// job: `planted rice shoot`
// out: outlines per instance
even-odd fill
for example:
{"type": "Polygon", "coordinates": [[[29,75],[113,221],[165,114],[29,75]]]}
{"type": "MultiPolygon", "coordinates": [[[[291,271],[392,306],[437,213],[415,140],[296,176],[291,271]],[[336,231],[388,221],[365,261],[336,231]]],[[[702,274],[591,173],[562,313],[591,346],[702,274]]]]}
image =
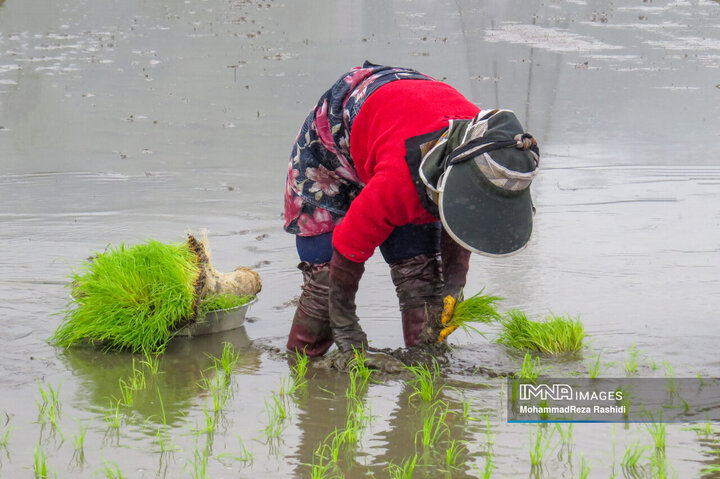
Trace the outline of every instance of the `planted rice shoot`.
{"type": "Polygon", "coordinates": [[[120,469],[119,465],[115,462],[106,462],[102,470],[103,473],[107,479],[124,479],[125,477],[120,469]]]}
{"type": "Polygon", "coordinates": [[[444,386],[438,387],[437,380],[440,375],[440,368],[437,362],[433,361],[432,366],[432,370],[429,365],[405,366],[405,369],[413,374],[414,378],[407,383],[415,390],[409,397],[410,401],[417,397],[426,402],[434,402],[444,386]]]}
{"type": "Polygon", "coordinates": [[[513,349],[528,351],[535,351],[553,355],[577,352],[582,348],[585,335],[583,326],[579,319],[550,315],[541,321],[533,321],[528,319],[523,311],[512,310],[501,320],[502,331],[496,342],[513,349]]]}
{"type": "Polygon", "coordinates": [[[188,465],[192,467],[191,474],[194,479],[208,479],[207,465],[208,467],[208,455],[207,450],[202,452],[196,448],[193,455],[193,459],[188,461],[188,465]]]}
{"type": "Polygon", "coordinates": [[[645,457],[646,452],[651,448],[645,445],[641,445],[638,441],[633,441],[627,448],[625,452],[621,461],[621,466],[625,468],[636,468],[642,462],[645,457]]]}
{"type": "Polygon", "coordinates": [[[249,463],[253,462],[254,458],[253,454],[248,450],[239,434],[235,434],[237,439],[239,443],[240,453],[236,455],[237,454],[225,453],[221,454],[217,457],[222,458],[227,457],[239,462],[249,463]]]}
{"type": "Polygon", "coordinates": [[[600,373],[601,368],[600,363],[600,352],[596,357],[594,362],[590,363],[589,368],[589,377],[593,379],[598,377],[600,373]]]}
{"type": "Polygon", "coordinates": [[[418,441],[425,447],[435,446],[443,435],[443,434],[449,431],[446,420],[448,412],[447,406],[443,409],[442,407],[437,407],[433,408],[432,412],[423,419],[423,425],[421,430],[416,433],[416,444],[418,441]]]}
{"type": "Polygon", "coordinates": [[[310,479],[325,479],[332,477],[331,474],[332,463],[326,460],[325,454],[329,446],[324,443],[320,443],[313,452],[310,474],[310,479]]]}
{"type": "Polygon", "coordinates": [[[159,354],[152,354],[144,352],[145,359],[140,361],[141,365],[145,366],[152,375],[157,375],[159,371],[159,354]]]}
{"type": "Polygon", "coordinates": [[[268,424],[263,431],[264,436],[269,440],[278,439],[287,426],[285,423],[285,419],[289,418],[290,413],[288,405],[284,402],[284,396],[279,396],[274,392],[271,397],[271,402],[265,401],[265,406],[268,417],[268,424]]]}
{"type": "Polygon", "coordinates": [[[106,423],[110,429],[119,429],[121,424],[120,409],[120,401],[115,401],[115,406],[110,408],[106,413],[104,417],[106,423]]]}
{"type": "Polygon", "coordinates": [[[444,327],[451,327],[460,328],[466,331],[474,331],[483,334],[474,326],[480,323],[487,324],[500,319],[501,315],[497,312],[496,303],[502,300],[502,298],[489,295],[483,295],[483,289],[475,295],[456,304],[452,316],[448,321],[444,323],[444,327]]]}
{"type": "Polygon", "coordinates": [[[45,453],[37,445],[34,450],[34,455],[33,470],[35,479],[48,479],[48,472],[47,459],[45,453]]]}
{"type": "Polygon", "coordinates": [[[306,377],[308,371],[309,357],[303,352],[296,350],[295,353],[295,361],[291,368],[293,376],[293,380],[294,388],[296,389],[306,385],[307,381],[306,377]]]}
{"type": "Polygon", "coordinates": [[[460,469],[461,457],[463,453],[467,454],[467,448],[461,441],[451,440],[446,451],[445,456],[445,460],[446,466],[450,469],[460,469]]]}
{"type": "Polygon", "coordinates": [[[226,380],[228,383],[233,371],[239,362],[240,360],[240,353],[236,351],[233,345],[228,342],[224,342],[223,351],[220,358],[211,357],[214,363],[216,368],[222,370],[226,380]]]}
{"type": "Polygon", "coordinates": [[[544,371],[547,368],[542,367],[540,358],[538,357],[534,359],[532,357],[529,353],[526,353],[523,360],[520,371],[515,374],[515,378],[527,380],[533,382],[539,377],[540,373],[544,371]]]}
{"type": "Polygon", "coordinates": [[[411,458],[409,458],[404,461],[400,465],[396,465],[391,462],[388,467],[388,474],[391,479],[412,479],[414,471],[417,464],[418,457],[419,456],[415,455],[411,458]]]}
{"type": "Polygon", "coordinates": [[[77,463],[82,464],[85,462],[84,455],[84,445],[86,434],[87,434],[88,426],[86,425],[83,427],[82,423],[79,423],[79,431],[77,436],[73,437],[73,442],[74,452],[73,456],[77,463]]]}
{"type": "Polygon", "coordinates": [[[554,431],[550,429],[550,433],[544,433],[539,424],[536,429],[536,433],[533,441],[533,435],[531,430],[530,435],[530,462],[533,467],[540,466],[542,463],[551,445],[551,441],[554,431]]]}
{"type": "Polygon", "coordinates": [[[657,421],[659,422],[651,422],[644,425],[646,429],[652,438],[654,447],[656,452],[660,454],[664,454],[666,445],[666,427],[664,423],[657,421]]]}
{"type": "Polygon", "coordinates": [[[484,469],[481,471],[475,467],[475,471],[479,474],[482,479],[491,479],[493,470],[495,469],[495,465],[493,461],[493,457],[490,453],[485,457],[484,469]]]}
{"type": "MultiPolygon", "coordinates": [[[[12,428],[6,426],[4,433],[0,437],[0,447],[4,448],[6,449],[8,445],[12,428]]],[[[9,418],[8,421],[9,423],[9,418]]]]}
{"type": "Polygon", "coordinates": [[[64,437],[59,428],[60,411],[59,388],[55,391],[50,384],[45,384],[45,386],[38,382],[38,386],[41,398],[41,401],[37,403],[39,411],[39,421],[42,425],[49,424],[51,427],[53,432],[57,431],[64,440],[64,437]]]}
{"type": "Polygon", "coordinates": [[[588,465],[586,460],[582,454],[581,455],[579,476],[579,479],[586,479],[589,477],[590,469],[589,465],[588,465]]]}
{"type": "Polygon", "coordinates": [[[628,376],[633,375],[638,372],[638,361],[639,351],[634,342],[630,347],[628,351],[628,357],[625,361],[625,371],[628,376]]]}

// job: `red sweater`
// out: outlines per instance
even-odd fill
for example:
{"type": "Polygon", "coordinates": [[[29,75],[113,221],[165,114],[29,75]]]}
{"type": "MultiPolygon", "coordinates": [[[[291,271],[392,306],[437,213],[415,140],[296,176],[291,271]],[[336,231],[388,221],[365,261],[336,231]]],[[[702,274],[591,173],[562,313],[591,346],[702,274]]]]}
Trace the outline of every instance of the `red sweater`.
{"type": "Polygon", "coordinates": [[[353,201],[343,220],[335,229],[333,235],[333,246],[345,257],[356,262],[365,262],[379,245],[383,243],[395,227],[411,224],[419,224],[439,221],[423,207],[412,179],[406,159],[405,142],[408,138],[429,133],[448,127],[448,119],[472,119],[481,110],[471,103],[452,87],[439,81],[411,80],[398,80],[382,86],[365,101],[352,126],[350,141],[350,151],[358,174],[365,186],[353,201]]]}

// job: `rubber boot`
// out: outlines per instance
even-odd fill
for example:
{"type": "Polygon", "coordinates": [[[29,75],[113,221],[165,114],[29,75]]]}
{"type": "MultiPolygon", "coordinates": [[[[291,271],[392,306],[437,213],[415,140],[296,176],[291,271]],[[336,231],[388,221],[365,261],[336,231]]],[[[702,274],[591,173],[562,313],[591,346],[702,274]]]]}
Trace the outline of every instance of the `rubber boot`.
{"type": "Polygon", "coordinates": [[[442,294],[443,284],[441,270],[440,254],[425,254],[390,264],[391,276],[397,292],[402,318],[403,334],[406,347],[416,346],[420,342],[431,342],[429,338],[422,338],[423,332],[428,322],[436,322],[440,325],[440,315],[442,311],[442,294]]]}
{"type": "Polygon", "coordinates": [[[287,348],[292,351],[304,351],[307,356],[313,357],[322,356],[329,349],[333,342],[332,332],[330,327],[328,299],[330,263],[317,264],[302,262],[297,266],[303,273],[302,293],[299,300],[287,342],[287,348]]]}
{"type": "Polygon", "coordinates": [[[346,258],[335,249],[330,264],[330,286],[329,297],[330,321],[335,342],[342,353],[350,353],[355,349],[366,349],[368,345],[367,338],[359,323],[359,319],[356,313],[356,305],[355,300],[360,280],[364,272],[364,263],[356,263],[346,258]]]}

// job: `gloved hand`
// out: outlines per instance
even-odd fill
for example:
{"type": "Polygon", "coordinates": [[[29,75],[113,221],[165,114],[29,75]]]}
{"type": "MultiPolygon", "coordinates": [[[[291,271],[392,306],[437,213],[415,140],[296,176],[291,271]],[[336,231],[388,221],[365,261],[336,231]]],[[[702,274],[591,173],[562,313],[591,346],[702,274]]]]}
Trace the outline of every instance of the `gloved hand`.
{"type": "Polygon", "coordinates": [[[443,289],[443,311],[441,317],[441,322],[443,327],[439,332],[437,338],[438,343],[445,341],[449,335],[457,329],[457,326],[447,326],[453,315],[455,307],[458,301],[462,301],[462,289],[465,286],[471,252],[462,247],[450,237],[443,228],[441,235],[441,250],[443,277],[444,284],[443,289]]]}
{"type": "Polygon", "coordinates": [[[334,341],[342,353],[352,353],[354,349],[363,350],[367,349],[367,338],[359,323],[359,319],[356,313],[355,299],[361,277],[364,271],[364,263],[356,263],[343,256],[335,249],[330,262],[329,309],[329,317],[334,341]]]}
{"type": "Polygon", "coordinates": [[[444,341],[449,335],[457,329],[458,325],[448,325],[453,316],[455,307],[457,303],[457,299],[450,295],[447,295],[443,300],[443,310],[441,316],[441,322],[444,328],[439,332],[437,342],[440,343],[444,341]]]}

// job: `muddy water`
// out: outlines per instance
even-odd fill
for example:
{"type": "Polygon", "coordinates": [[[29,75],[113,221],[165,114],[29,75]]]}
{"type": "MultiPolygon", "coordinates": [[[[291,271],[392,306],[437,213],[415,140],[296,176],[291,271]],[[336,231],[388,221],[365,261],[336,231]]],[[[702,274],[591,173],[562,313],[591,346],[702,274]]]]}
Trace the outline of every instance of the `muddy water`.
{"type": "MultiPolygon", "coordinates": [[[[639,376],[662,376],[666,360],[678,376],[718,375],[716,313],[720,308],[720,33],[720,4],[712,1],[436,2],[422,1],[358,2],[146,1],[60,1],[45,3],[0,0],[0,362],[0,441],[9,427],[7,446],[0,446],[0,477],[31,477],[35,447],[58,477],[104,477],[116,466],[127,477],[201,477],[204,460],[208,477],[308,477],[315,447],[345,420],[347,377],[314,371],[306,387],[289,399],[290,416],[278,441],[265,439],[266,403],[289,374],[288,362],[272,348],[283,346],[300,280],[291,236],[282,233],[280,215],[284,171],[292,139],[310,106],[340,73],[364,60],[411,66],[448,81],[481,106],[514,109],[541,143],[544,171],[533,187],[538,213],[533,240],[525,252],[504,260],[473,258],[468,287],[505,297],[504,306],[540,315],[550,311],[581,316],[592,341],[580,357],[546,362],[549,376],[585,372],[591,359],[601,352],[602,376],[622,376],[631,343],[640,350],[639,376]],[[108,245],[154,238],[168,242],[198,228],[207,228],[219,270],[244,265],[257,267],[266,285],[246,327],[219,337],[174,342],[131,406],[119,409],[120,428],[108,427],[119,379],[131,376],[133,357],[79,350],[61,351],[46,344],[68,299],[66,276],[84,257],[108,245]],[[225,340],[243,354],[230,383],[231,395],[212,435],[202,432],[210,396],[197,385],[225,340]],[[61,412],[57,429],[38,421],[39,387],[59,389],[61,412]],[[87,428],[82,460],[73,448],[82,428],[87,428]],[[254,458],[242,463],[239,436],[254,458]]],[[[505,423],[502,381],[471,373],[480,365],[500,371],[517,369],[518,357],[492,343],[492,327],[487,337],[457,335],[442,397],[449,406],[448,429],[437,447],[425,451],[414,442],[429,407],[408,400],[412,390],[403,378],[372,383],[362,398],[373,415],[358,447],[343,451],[339,470],[348,477],[387,477],[387,467],[419,454],[416,476],[478,477],[490,456],[496,466],[492,477],[578,477],[582,454],[594,477],[624,476],[619,461],[630,442],[651,443],[643,426],[579,424],[573,428],[573,454],[567,454],[556,431],[542,467],[530,468],[529,443],[535,427],[505,423]],[[457,468],[448,468],[443,458],[450,439],[467,442],[457,468]],[[470,418],[463,418],[463,401],[471,401],[470,418]]],[[[396,302],[384,263],[373,257],[359,291],[360,316],[374,346],[395,347],[401,342],[396,302]]],[[[675,424],[668,427],[667,462],[679,477],[692,477],[716,459],[713,442],[675,424]]],[[[646,457],[639,475],[652,475],[646,457]]]]}

